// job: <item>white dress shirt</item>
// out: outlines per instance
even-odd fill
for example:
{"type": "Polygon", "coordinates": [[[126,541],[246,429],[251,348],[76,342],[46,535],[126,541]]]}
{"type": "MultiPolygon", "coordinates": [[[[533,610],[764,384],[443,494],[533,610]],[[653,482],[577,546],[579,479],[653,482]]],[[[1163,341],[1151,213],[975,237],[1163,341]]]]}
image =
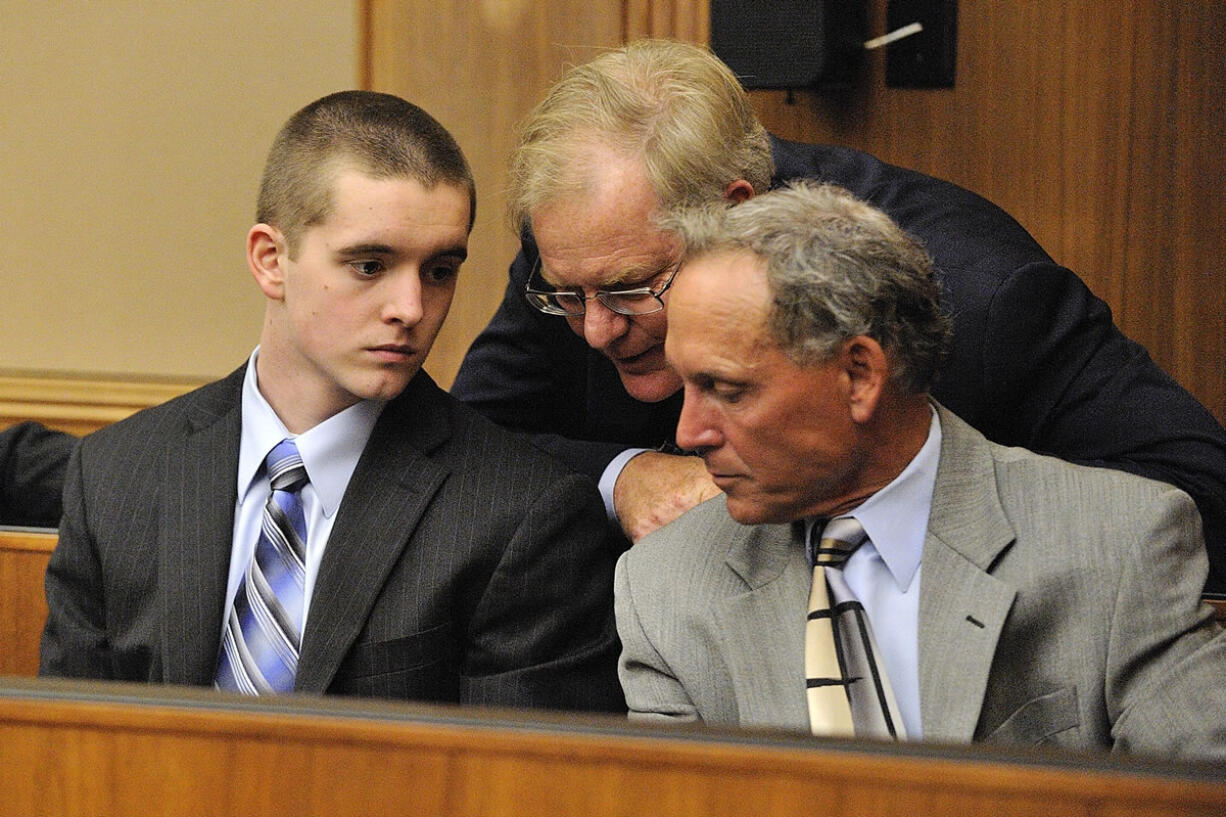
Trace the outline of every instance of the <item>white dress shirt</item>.
{"type": "Polygon", "coordinates": [[[291,434],[259,391],[256,371],[258,347],[249,359],[242,391],[242,427],[237,478],[237,498],[225,610],[230,609],[245,571],[252,557],[259,534],[263,508],[271,491],[263,463],[271,449],[285,439],[293,439],[302,459],[309,479],[301,492],[307,535],[303,617],[304,630],[314,584],[341,500],[385,402],[381,401],[362,401],[336,414],[300,435],[291,434]]]}

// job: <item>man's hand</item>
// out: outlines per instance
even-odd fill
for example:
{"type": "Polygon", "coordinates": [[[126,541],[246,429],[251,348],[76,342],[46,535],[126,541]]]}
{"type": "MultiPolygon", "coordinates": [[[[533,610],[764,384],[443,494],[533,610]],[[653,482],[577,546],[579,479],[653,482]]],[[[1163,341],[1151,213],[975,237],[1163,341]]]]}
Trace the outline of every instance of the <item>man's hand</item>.
{"type": "Polygon", "coordinates": [[[645,452],[635,456],[627,462],[616,481],[613,494],[614,506],[624,533],[634,542],[675,519],[694,506],[721,493],[709,477],[701,457],[645,452]]]}

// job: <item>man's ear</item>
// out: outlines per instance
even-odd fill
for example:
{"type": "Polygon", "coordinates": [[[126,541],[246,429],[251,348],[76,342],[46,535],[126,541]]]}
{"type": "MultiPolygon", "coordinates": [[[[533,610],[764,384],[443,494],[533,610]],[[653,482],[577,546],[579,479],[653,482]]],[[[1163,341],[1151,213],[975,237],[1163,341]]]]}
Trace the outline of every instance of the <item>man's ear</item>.
{"type": "Polygon", "coordinates": [[[271,300],[281,300],[284,296],[284,282],[286,263],[288,259],[288,248],[283,234],[276,228],[264,223],[258,223],[249,230],[246,249],[249,269],[261,291],[271,300]]]}
{"type": "Polygon", "coordinates": [[[852,419],[859,424],[867,423],[874,415],[889,378],[889,363],[885,351],[876,340],[861,334],[844,342],[841,354],[845,372],[849,379],[849,406],[852,419]]]}
{"type": "Polygon", "coordinates": [[[724,194],[724,200],[732,204],[738,204],[748,200],[755,195],[754,189],[749,181],[742,179],[738,179],[728,184],[725,189],[724,194]]]}

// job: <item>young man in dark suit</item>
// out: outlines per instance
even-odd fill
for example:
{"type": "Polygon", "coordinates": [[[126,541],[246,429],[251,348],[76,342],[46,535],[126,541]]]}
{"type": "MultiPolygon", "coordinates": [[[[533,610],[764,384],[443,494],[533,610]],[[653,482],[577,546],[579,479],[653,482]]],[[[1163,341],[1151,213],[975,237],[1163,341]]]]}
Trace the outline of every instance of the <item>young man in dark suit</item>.
{"type": "Polygon", "coordinates": [[[424,111],[394,96],[356,91],[329,95],[297,112],[280,132],[269,155],[247,247],[248,267],[267,302],[260,342],[247,364],[228,377],[87,437],[69,464],[61,535],[45,578],[49,615],[42,643],[41,674],[203,685],[251,693],[297,691],[492,705],[609,710],[623,707],[615,676],[616,640],[611,619],[611,568],[600,499],[592,482],[502,431],[438,389],[421,367],[448,310],[473,221],[474,185],[467,163],[450,134],[424,111]]]}

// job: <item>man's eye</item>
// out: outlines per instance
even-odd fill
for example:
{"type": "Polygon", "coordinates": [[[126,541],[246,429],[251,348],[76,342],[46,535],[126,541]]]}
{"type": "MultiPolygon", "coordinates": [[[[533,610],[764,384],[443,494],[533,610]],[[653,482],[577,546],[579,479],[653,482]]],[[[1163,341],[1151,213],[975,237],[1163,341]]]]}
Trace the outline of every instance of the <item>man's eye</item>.
{"type": "Polygon", "coordinates": [[[445,283],[449,282],[458,276],[459,269],[456,265],[441,264],[426,268],[425,276],[430,282],[437,283],[445,283]]]}
{"type": "Polygon", "coordinates": [[[744,395],[746,391],[745,385],[720,381],[706,377],[695,378],[695,385],[701,393],[711,398],[724,403],[737,403],[744,395]]]}
{"type": "Polygon", "coordinates": [[[366,277],[373,277],[386,269],[381,261],[374,260],[348,261],[348,266],[355,271],[358,275],[366,277]]]}

